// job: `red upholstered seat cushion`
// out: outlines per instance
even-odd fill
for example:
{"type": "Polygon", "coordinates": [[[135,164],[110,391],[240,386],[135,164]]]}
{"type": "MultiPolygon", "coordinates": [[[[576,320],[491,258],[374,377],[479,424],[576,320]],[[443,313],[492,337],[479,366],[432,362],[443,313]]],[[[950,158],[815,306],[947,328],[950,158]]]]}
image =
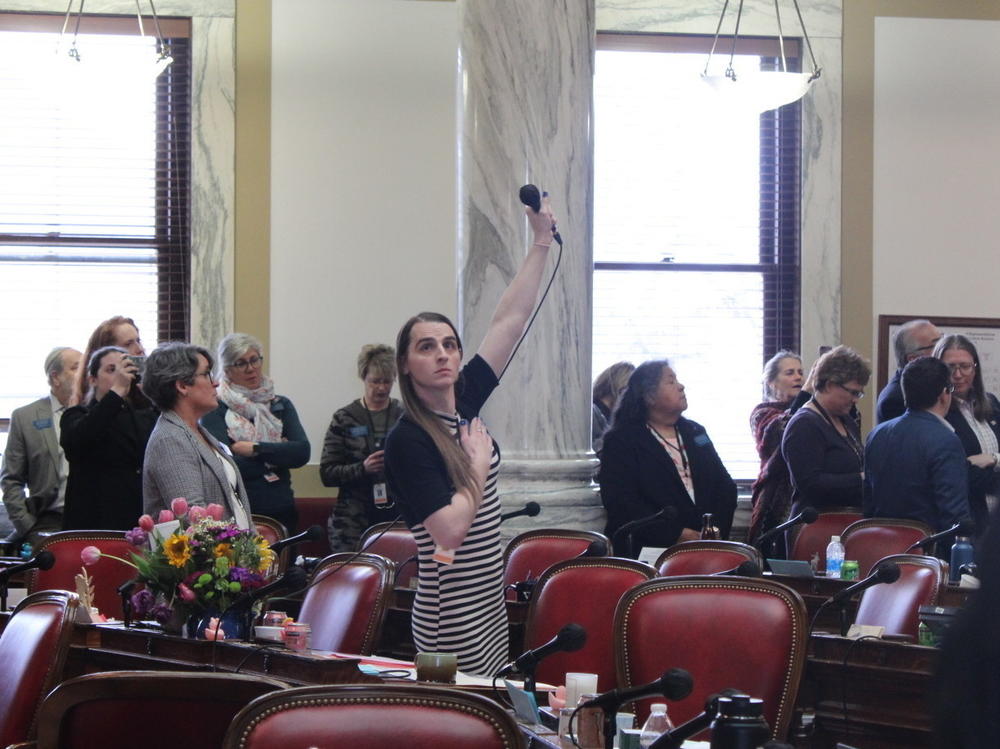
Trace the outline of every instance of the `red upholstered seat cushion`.
{"type": "Polygon", "coordinates": [[[558,685],[564,684],[567,671],[598,674],[598,692],[613,689],[617,685],[614,633],[614,613],[621,596],[628,590],[653,576],[653,569],[635,561],[610,558],[566,561],[555,565],[540,579],[530,606],[525,633],[525,649],[533,649],[549,641],[566,623],[575,622],[587,631],[586,645],[578,651],[552,654],[540,662],[535,673],[538,681],[558,685]]]}
{"type": "MultiPolygon", "coordinates": [[[[931,534],[932,530],[921,522],[909,521],[904,525],[890,519],[867,519],[856,522],[847,528],[842,539],[845,549],[845,559],[858,560],[860,577],[867,577],[875,563],[887,556],[907,553],[910,546],[931,534]]],[[[919,549],[910,554],[923,554],[919,549]]]]}

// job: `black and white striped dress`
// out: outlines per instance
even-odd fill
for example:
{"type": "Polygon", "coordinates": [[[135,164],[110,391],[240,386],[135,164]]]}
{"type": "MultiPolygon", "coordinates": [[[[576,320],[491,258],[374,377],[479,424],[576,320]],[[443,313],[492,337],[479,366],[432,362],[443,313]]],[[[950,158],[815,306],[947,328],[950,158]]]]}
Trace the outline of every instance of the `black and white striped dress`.
{"type": "MultiPolygon", "coordinates": [[[[500,455],[494,442],[483,501],[463,543],[456,551],[453,564],[442,564],[434,560],[435,543],[423,524],[415,525],[412,530],[419,549],[419,585],[412,610],[412,629],[417,651],[457,653],[459,670],[467,673],[488,676],[495,674],[508,660],[508,626],[503,589],[503,570],[500,540],[500,501],[497,489],[500,455]]],[[[452,433],[457,434],[458,417],[438,414],[452,433]]]]}

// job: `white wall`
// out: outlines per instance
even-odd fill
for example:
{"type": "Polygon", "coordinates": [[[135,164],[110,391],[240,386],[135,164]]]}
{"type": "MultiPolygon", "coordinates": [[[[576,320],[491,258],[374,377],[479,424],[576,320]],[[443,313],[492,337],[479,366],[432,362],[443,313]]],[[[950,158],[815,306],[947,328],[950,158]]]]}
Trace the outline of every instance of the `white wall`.
{"type": "Polygon", "coordinates": [[[897,18],[875,18],[873,263],[873,313],[936,316],[1000,317],[1000,298],[996,284],[1000,222],[997,200],[1000,195],[1000,77],[1000,21],[897,18]]]}
{"type": "Polygon", "coordinates": [[[457,3],[409,0],[283,0],[272,3],[272,195],[270,371],[280,392],[293,398],[313,445],[312,462],[319,462],[323,436],[333,411],[362,394],[355,360],[362,344],[370,342],[392,343],[405,318],[425,308],[455,315],[457,282],[455,268],[457,3]]]}

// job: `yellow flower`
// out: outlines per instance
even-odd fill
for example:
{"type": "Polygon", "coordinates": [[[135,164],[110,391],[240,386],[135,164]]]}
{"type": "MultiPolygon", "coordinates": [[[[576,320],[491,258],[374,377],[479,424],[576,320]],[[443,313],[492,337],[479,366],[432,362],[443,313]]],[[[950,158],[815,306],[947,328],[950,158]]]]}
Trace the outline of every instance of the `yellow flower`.
{"type": "Polygon", "coordinates": [[[266,572],[274,561],[276,556],[274,552],[270,550],[270,548],[261,549],[260,560],[257,572],[266,572]]]}
{"type": "Polygon", "coordinates": [[[162,544],[163,551],[170,565],[177,567],[183,567],[191,558],[191,548],[189,544],[189,539],[184,534],[173,534],[162,544]]]}
{"type": "Polygon", "coordinates": [[[231,562],[232,558],[231,552],[232,548],[231,544],[225,543],[221,543],[216,545],[213,552],[215,558],[226,556],[231,562]]]}

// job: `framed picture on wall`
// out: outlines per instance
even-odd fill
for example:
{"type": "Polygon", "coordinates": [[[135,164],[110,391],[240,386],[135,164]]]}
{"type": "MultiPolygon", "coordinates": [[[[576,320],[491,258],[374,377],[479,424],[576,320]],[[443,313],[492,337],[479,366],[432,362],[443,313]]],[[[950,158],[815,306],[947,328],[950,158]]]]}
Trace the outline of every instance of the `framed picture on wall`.
{"type": "Polygon", "coordinates": [[[877,392],[881,392],[896,367],[892,343],[896,333],[903,324],[910,320],[919,319],[928,319],[941,331],[942,335],[961,334],[970,339],[978,351],[984,379],[984,385],[987,392],[1000,393],[1000,319],[988,318],[944,317],[919,315],[878,315],[878,337],[877,392]]]}

